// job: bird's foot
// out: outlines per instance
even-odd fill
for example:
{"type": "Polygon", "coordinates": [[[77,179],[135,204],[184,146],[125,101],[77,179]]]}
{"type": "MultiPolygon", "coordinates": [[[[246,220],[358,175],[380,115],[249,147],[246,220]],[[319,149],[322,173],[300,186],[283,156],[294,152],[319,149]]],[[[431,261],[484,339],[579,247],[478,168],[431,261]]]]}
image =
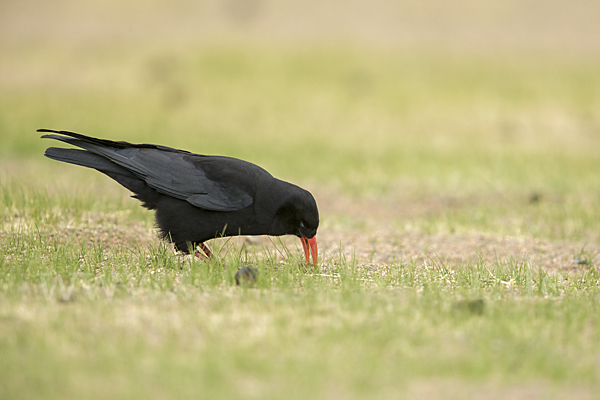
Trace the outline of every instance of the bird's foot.
{"type": "Polygon", "coordinates": [[[194,255],[198,258],[202,258],[207,259],[211,257],[212,253],[210,249],[203,243],[201,243],[197,246],[204,252],[204,255],[200,250],[196,249],[194,255]]]}

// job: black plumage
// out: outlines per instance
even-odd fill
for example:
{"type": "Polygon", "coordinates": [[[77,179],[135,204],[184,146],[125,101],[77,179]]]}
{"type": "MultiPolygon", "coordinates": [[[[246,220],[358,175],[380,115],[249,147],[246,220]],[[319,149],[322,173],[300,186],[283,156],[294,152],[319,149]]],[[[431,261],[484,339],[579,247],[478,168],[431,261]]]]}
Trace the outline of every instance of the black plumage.
{"type": "Polygon", "coordinates": [[[39,129],[38,132],[50,133],[41,137],[61,141],[78,147],[83,150],[49,147],[44,155],[52,159],[95,169],[107,175],[132,192],[144,207],[155,211],[156,222],[162,238],[173,242],[178,250],[188,253],[189,246],[206,248],[202,242],[221,236],[250,235],[270,235],[275,236],[291,234],[301,238],[307,260],[311,249],[314,265],[317,260],[316,232],[319,224],[319,217],[316,203],[310,192],[290,183],[275,178],[264,169],[254,164],[231,157],[202,155],[158,145],[146,144],[137,144],[99,139],[71,132],[39,129]]]}

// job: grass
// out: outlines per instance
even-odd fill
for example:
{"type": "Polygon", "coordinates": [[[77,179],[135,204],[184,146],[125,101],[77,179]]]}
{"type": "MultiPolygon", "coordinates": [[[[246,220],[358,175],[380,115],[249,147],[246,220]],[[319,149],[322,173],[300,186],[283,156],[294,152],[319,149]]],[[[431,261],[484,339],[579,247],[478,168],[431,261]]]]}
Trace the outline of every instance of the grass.
{"type": "Polygon", "coordinates": [[[349,398],[598,398],[600,377],[600,285],[597,259],[600,228],[600,134],[600,60],[593,52],[565,57],[561,51],[471,51],[435,47],[405,48],[350,45],[271,45],[255,42],[153,44],[139,47],[127,41],[81,42],[41,40],[14,45],[0,39],[0,143],[0,398],[205,398],[214,399],[349,398]],[[115,183],[93,171],[45,160],[41,155],[49,142],[38,139],[35,128],[66,129],[109,139],[156,143],[208,154],[222,154],[254,161],[279,177],[298,183],[314,192],[321,212],[319,269],[304,266],[300,245],[293,239],[251,242],[236,239],[214,243],[216,257],[208,262],[179,257],[155,237],[152,216],[115,183]],[[235,286],[235,271],[249,264],[260,270],[254,286],[235,286]]]}
{"type": "MultiPolygon", "coordinates": [[[[37,233],[16,232],[4,242],[2,264],[2,340],[3,398],[47,396],[66,397],[160,398],[164,396],[224,398],[297,398],[343,396],[351,398],[392,398],[415,379],[444,378],[466,383],[492,379],[505,385],[531,381],[567,387],[597,389],[598,322],[595,316],[600,284],[596,268],[574,275],[550,274],[518,260],[503,264],[476,263],[453,269],[435,260],[423,265],[407,262],[370,269],[342,256],[327,257],[318,271],[301,265],[299,252],[279,261],[280,257],[240,256],[240,249],[230,243],[216,253],[225,255],[207,263],[177,259],[166,247],[102,249],[56,240],[37,233]],[[238,268],[249,263],[261,270],[255,288],[234,287],[233,276],[238,268]],[[473,300],[482,302],[480,307],[468,306],[473,300]]],[[[276,247],[285,254],[285,245],[276,247]]]]}
{"type": "Polygon", "coordinates": [[[340,255],[325,259],[320,271],[302,266],[298,252],[280,262],[277,257],[240,256],[239,248],[228,243],[218,254],[227,254],[208,263],[177,259],[166,247],[106,249],[59,242],[41,234],[16,232],[4,242],[2,264],[2,338],[4,398],[36,396],[41,391],[59,396],[161,397],[166,393],[179,397],[242,398],[321,397],[337,391],[357,398],[385,396],[385,388],[400,389],[414,378],[442,377],[466,382],[492,378],[507,383],[534,381],[597,388],[598,319],[594,317],[600,284],[596,268],[572,276],[548,273],[518,260],[503,264],[472,263],[453,270],[434,260],[424,265],[407,262],[370,269],[340,255]],[[261,269],[255,288],[236,288],[232,281],[236,270],[249,262],[261,269]],[[484,306],[473,309],[463,302],[481,298],[484,306]]]}

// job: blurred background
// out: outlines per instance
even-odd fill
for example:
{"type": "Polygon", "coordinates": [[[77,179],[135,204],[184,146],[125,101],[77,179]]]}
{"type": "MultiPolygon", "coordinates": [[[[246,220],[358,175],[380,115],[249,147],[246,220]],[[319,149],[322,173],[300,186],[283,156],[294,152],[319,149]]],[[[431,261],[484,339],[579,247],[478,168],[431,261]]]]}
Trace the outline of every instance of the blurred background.
{"type": "Polygon", "coordinates": [[[598,238],[597,210],[600,197],[600,36],[600,2],[555,0],[427,1],[301,1],[243,0],[207,1],[47,1],[25,0],[0,2],[0,166],[5,190],[28,184],[59,191],[72,190],[79,179],[100,185],[97,209],[104,210],[116,197],[126,199],[128,194],[107,179],[44,159],[41,155],[47,143],[38,139],[37,128],[64,129],[109,139],[162,144],[201,153],[230,155],[258,163],[280,178],[292,180],[313,190],[324,214],[367,220],[373,217],[407,219],[417,216],[428,221],[426,225],[401,222],[400,227],[453,231],[457,229],[557,237],[598,238]],[[548,217],[564,219],[558,228],[543,223],[548,217]],[[546,208],[525,209],[534,203],[546,208]]]}

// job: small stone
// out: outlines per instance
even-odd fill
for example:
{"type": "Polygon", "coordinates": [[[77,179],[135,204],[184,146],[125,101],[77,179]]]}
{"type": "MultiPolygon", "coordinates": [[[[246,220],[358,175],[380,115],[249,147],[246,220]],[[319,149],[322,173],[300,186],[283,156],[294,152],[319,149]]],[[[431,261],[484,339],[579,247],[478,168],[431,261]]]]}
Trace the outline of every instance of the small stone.
{"type": "Polygon", "coordinates": [[[540,202],[542,198],[542,196],[541,194],[537,192],[534,192],[530,194],[529,199],[529,203],[532,204],[536,204],[540,202]]]}
{"type": "Polygon", "coordinates": [[[574,265],[575,264],[582,265],[588,265],[589,263],[588,259],[586,258],[582,258],[578,257],[573,260],[574,265]]]}
{"type": "Polygon", "coordinates": [[[458,301],[453,304],[453,309],[455,310],[468,311],[474,314],[480,315],[483,314],[485,303],[483,298],[472,299],[462,300],[458,301]]]}
{"type": "Polygon", "coordinates": [[[258,270],[250,266],[245,266],[237,271],[235,277],[236,285],[249,286],[253,286],[256,281],[256,277],[258,274],[258,270]]]}

